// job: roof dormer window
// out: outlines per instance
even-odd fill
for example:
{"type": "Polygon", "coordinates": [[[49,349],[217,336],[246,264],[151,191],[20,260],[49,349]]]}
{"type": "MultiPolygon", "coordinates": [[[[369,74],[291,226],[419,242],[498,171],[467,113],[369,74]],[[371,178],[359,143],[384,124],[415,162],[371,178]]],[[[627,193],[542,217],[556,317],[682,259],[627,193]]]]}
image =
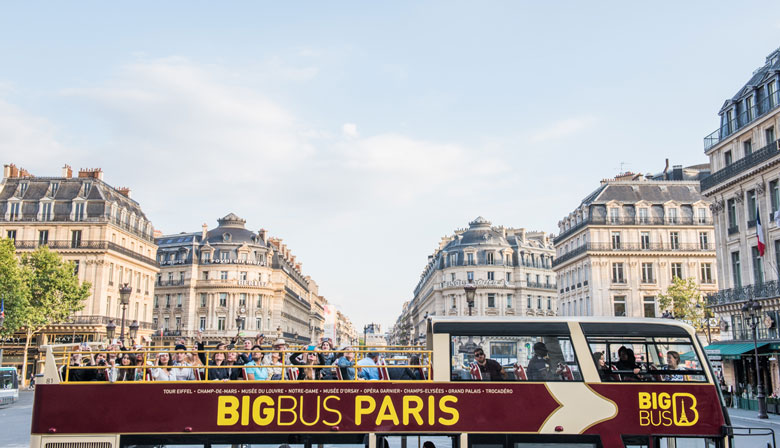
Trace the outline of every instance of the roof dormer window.
{"type": "Polygon", "coordinates": [[[7,220],[12,221],[18,221],[21,217],[20,202],[12,202],[9,203],[7,220]]]}
{"type": "Polygon", "coordinates": [[[85,182],[84,185],[84,195],[85,197],[89,195],[91,189],[92,183],[90,182],[85,182]]]}
{"type": "Polygon", "coordinates": [[[21,182],[19,186],[19,195],[22,196],[25,194],[29,185],[27,182],[21,182]]]}
{"type": "Polygon", "coordinates": [[[53,197],[55,196],[58,191],[60,185],[59,182],[52,182],[51,185],[51,191],[50,195],[53,197]]]}
{"type": "Polygon", "coordinates": [[[41,205],[40,211],[40,215],[39,219],[42,221],[51,221],[52,217],[52,203],[50,202],[42,202],[41,205]]]}
{"type": "Polygon", "coordinates": [[[74,206],[72,218],[75,221],[83,221],[85,217],[86,213],[85,212],[86,207],[84,202],[77,202],[73,204],[75,205],[74,206]]]}

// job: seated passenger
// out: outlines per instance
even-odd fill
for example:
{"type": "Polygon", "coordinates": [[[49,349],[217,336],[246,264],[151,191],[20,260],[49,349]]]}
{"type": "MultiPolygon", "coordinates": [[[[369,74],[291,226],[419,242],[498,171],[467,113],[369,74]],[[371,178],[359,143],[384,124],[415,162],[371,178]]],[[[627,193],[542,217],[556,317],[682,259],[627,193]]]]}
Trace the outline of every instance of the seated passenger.
{"type": "Polygon", "coordinates": [[[555,379],[554,373],[552,370],[548,356],[548,350],[546,346],[543,342],[536,342],[533,347],[534,354],[532,358],[529,362],[526,371],[529,380],[534,381],[546,381],[555,379]]]}
{"type": "Polygon", "coordinates": [[[172,373],[173,361],[167,351],[163,351],[158,354],[154,363],[154,366],[151,370],[151,376],[153,381],[171,381],[175,380],[172,373]]]}
{"type": "Polygon", "coordinates": [[[497,361],[487,358],[483,349],[478,347],[474,352],[475,362],[471,365],[472,375],[472,379],[475,379],[489,381],[500,381],[506,379],[506,374],[502,366],[497,361]]]}
{"type": "Polygon", "coordinates": [[[192,368],[192,364],[187,361],[186,345],[179,344],[175,346],[175,357],[172,370],[173,377],[172,381],[183,381],[194,380],[196,379],[194,369],[192,368]]]}
{"type": "Polygon", "coordinates": [[[619,359],[615,365],[617,370],[621,371],[620,376],[622,381],[639,381],[640,379],[638,376],[641,370],[639,366],[636,362],[636,357],[633,350],[629,349],[622,345],[618,351],[619,359]],[[626,373],[630,371],[633,373],[626,373]]]}
{"type": "Polygon", "coordinates": [[[379,358],[379,353],[373,352],[369,352],[366,357],[357,362],[357,367],[362,367],[359,372],[358,376],[363,379],[368,380],[380,380],[378,368],[369,366],[376,366],[379,358]]]}
{"type": "Polygon", "coordinates": [[[603,352],[593,352],[593,358],[601,381],[610,381],[610,371],[606,363],[605,358],[603,352]]]}
{"type": "MultiPolygon", "coordinates": [[[[680,356],[678,352],[674,351],[668,351],[666,356],[667,360],[667,364],[661,369],[666,370],[687,370],[686,368],[680,365],[680,356]]],[[[685,381],[685,376],[682,374],[667,374],[662,376],[662,381],[672,381],[676,382],[685,381]]]]}
{"type": "Polygon", "coordinates": [[[254,381],[262,381],[268,379],[268,369],[256,366],[262,365],[263,356],[260,345],[251,346],[252,354],[252,359],[243,365],[252,367],[245,367],[244,375],[247,380],[254,381]]]}
{"type": "Polygon", "coordinates": [[[114,365],[109,372],[109,382],[124,381],[134,381],[135,379],[134,356],[127,353],[121,355],[119,366],[114,365]]]}
{"type": "Polygon", "coordinates": [[[354,359],[355,353],[351,351],[351,347],[343,346],[339,350],[344,352],[335,362],[338,369],[337,376],[342,380],[355,380],[355,364],[354,359]]]}
{"type": "Polygon", "coordinates": [[[308,366],[319,366],[323,365],[321,353],[314,351],[314,346],[311,346],[309,350],[305,352],[296,352],[290,356],[290,361],[293,365],[302,366],[298,371],[297,380],[317,380],[321,379],[322,369],[308,366]]]}

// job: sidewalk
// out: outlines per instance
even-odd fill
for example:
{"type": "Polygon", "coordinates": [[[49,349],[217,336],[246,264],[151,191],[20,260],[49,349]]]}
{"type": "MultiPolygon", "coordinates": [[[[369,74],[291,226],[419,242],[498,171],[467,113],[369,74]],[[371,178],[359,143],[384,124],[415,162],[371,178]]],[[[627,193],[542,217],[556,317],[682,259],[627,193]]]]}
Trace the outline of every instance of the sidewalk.
{"type": "Polygon", "coordinates": [[[732,426],[748,426],[747,422],[750,422],[749,426],[762,426],[756,423],[760,423],[764,425],[780,427],[780,415],[768,414],[769,419],[760,419],[757,417],[758,411],[731,408],[727,408],[728,413],[732,420],[732,426]]]}

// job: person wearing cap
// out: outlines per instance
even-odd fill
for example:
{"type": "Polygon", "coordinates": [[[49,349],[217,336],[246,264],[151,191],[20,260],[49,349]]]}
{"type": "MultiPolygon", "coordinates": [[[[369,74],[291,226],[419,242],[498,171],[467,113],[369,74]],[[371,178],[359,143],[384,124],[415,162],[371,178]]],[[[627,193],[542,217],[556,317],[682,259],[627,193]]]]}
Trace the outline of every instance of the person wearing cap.
{"type": "Polygon", "coordinates": [[[181,344],[177,344],[175,347],[175,352],[173,366],[171,373],[173,377],[171,381],[181,381],[196,380],[194,369],[191,364],[187,360],[187,349],[185,345],[181,344]]]}
{"type": "Polygon", "coordinates": [[[500,381],[506,378],[506,374],[501,364],[494,360],[487,358],[484,351],[481,347],[475,348],[474,355],[475,361],[480,372],[482,380],[493,381],[500,381]]]}
{"type": "Polygon", "coordinates": [[[375,367],[379,359],[379,353],[375,352],[369,352],[366,357],[357,362],[357,366],[360,367],[359,373],[359,377],[366,380],[379,380],[379,370],[375,367]]]}
{"type": "Polygon", "coordinates": [[[545,344],[542,341],[534,343],[533,350],[534,354],[526,369],[528,380],[535,381],[544,381],[554,379],[554,373],[552,369],[548,355],[548,350],[545,344]]]}

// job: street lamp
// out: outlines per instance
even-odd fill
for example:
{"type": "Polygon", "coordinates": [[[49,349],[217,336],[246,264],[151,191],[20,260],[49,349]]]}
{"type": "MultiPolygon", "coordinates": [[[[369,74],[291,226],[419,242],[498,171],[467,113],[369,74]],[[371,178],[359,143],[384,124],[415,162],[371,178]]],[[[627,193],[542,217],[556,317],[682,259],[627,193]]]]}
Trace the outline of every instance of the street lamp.
{"type": "Polygon", "coordinates": [[[766,401],[760,367],[757,345],[757,338],[758,316],[762,308],[761,303],[752,298],[743,304],[742,309],[743,316],[752,330],[752,334],[754,345],[755,364],[757,381],[757,393],[756,397],[758,401],[758,419],[768,419],[766,401]]]}
{"type": "Polygon", "coordinates": [[[124,345],[125,312],[130,300],[130,296],[132,292],[132,287],[130,287],[128,283],[124,283],[119,289],[120,301],[122,308],[121,328],[120,335],[120,340],[124,345]]]}
{"type": "Polygon", "coordinates": [[[137,336],[137,332],[139,328],[139,324],[137,320],[135,320],[130,324],[129,329],[129,336],[131,340],[135,340],[136,336],[137,336]]]}
{"type": "Polygon", "coordinates": [[[466,299],[468,306],[469,312],[469,316],[472,316],[472,311],[474,304],[475,295],[477,287],[473,283],[470,278],[468,283],[464,286],[464,290],[466,295],[466,299]]]}
{"type": "Polygon", "coordinates": [[[112,318],[106,326],[106,335],[109,342],[109,343],[113,340],[115,333],[116,328],[116,324],[114,322],[112,318]]]}

